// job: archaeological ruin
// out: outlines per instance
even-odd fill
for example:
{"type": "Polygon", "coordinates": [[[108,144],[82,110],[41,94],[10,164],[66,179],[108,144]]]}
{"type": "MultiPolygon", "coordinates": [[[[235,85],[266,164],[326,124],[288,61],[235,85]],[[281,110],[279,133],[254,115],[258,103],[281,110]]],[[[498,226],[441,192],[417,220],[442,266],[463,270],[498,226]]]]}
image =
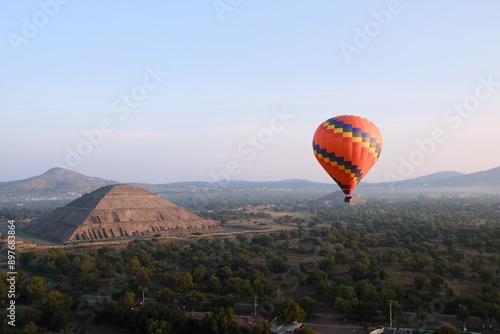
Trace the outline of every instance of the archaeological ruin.
{"type": "Polygon", "coordinates": [[[220,226],[214,221],[204,219],[187,210],[172,203],[167,200],[140,187],[122,184],[117,184],[103,187],[86,194],[64,206],[60,207],[45,215],[29,223],[23,228],[25,232],[58,242],[101,240],[127,238],[141,236],[175,235],[198,232],[208,233],[221,230],[220,226]]]}

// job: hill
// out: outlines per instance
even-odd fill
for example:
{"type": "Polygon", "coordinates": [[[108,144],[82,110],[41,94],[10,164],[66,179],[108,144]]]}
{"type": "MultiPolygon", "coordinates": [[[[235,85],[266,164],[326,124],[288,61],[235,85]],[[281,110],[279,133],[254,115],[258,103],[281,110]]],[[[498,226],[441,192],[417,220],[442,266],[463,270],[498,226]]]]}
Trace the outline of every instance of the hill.
{"type": "Polygon", "coordinates": [[[454,171],[445,171],[431,174],[424,176],[401,181],[366,184],[361,185],[367,187],[373,186],[380,187],[378,186],[405,187],[435,187],[433,188],[445,187],[500,187],[500,166],[489,170],[465,174],[454,171]]]}
{"type": "Polygon", "coordinates": [[[30,201],[39,201],[58,200],[73,199],[83,194],[107,185],[115,184],[118,182],[101,179],[96,177],[86,176],[76,172],[62,168],[53,168],[40,175],[26,179],[6,182],[0,182],[0,202],[7,202],[12,203],[30,201]]]}
{"type": "Polygon", "coordinates": [[[438,185],[443,186],[450,186],[473,187],[500,187],[500,166],[489,170],[457,176],[450,178],[439,180],[438,185]]]}
{"type": "Polygon", "coordinates": [[[205,187],[243,189],[262,189],[285,190],[332,190],[333,184],[323,183],[316,182],[298,179],[287,179],[289,180],[273,181],[253,181],[233,180],[224,184],[215,182],[184,182],[169,183],[160,185],[154,185],[158,187],[170,188],[175,187],[197,187],[201,188],[205,187]]]}
{"type": "MultiPolygon", "coordinates": [[[[75,199],[84,194],[95,190],[101,187],[118,183],[119,182],[84,175],[73,171],[61,168],[52,168],[43,174],[26,179],[6,182],[0,182],[0,203],[14,204],[19,203],[50,201],[67,201],[75,199]]],[[[291,180],[258,182],[234,180],[226,184],[213,183],[200,181],[192,181],[161,184],[152,184],[136,183],[132,184],[146,189],[151,192],[163,194],[191,194],[195,191],[203,190],[218,191],[222,189],[230,191],[246,190],[253,191],[330,191],[335,188],[333,184],[321,183],[295,179],[291,180]]]]}
{"type": "MultiPolygon", "coordinates": [[[[305,193],[308,197],[317,198],[338,189],[334,183],[320,183],[297,179],[290,180],[258,182],[236,180],[226,183],[214,183],[200,181],[159,184],[146,184],[140,183],[132,184],[174,200],[179,198],[182,203],[196,194],[211,194],[203,197],[213,197],[212,194],[228,193],[231,197],[238,196],[247,198],[251,194],[257,194],[260,198],[274,196],[278,193],[299,196],[305,193]]],[[[7,206],[19,203],[36,203],[60,201],[65,202],[75,199],[84,194],[108,185],[116,184],[118,182],[88,176],[69,170],[61,168],[53,168],[40,175],[22,180],[0,182],[0,202],[7,206]]],[[[391,189],[390,196],[397,195],[398,191],[405,192],[417,192],[420,188],[426,191],[430,188],[444,192],[455,191],[459,188],[466,192],[500,192],[500,166],[492,169],[469,174],[465,174],[454,171],[445,171],[407,180],[394,182],[368,183],[362,182],[356,190],[357,194],[372,197],[381,194],[388,194],[387,189],[391,189]]]]}
{"type": "Polygon", "coordinates": [[[448,179],[465,175],[465,174],[454,171],[441,171],[443,172],[439,172],[411,179],[405,181],[401,181],[409,185],[417,185],[434,184],[448,179]]]}

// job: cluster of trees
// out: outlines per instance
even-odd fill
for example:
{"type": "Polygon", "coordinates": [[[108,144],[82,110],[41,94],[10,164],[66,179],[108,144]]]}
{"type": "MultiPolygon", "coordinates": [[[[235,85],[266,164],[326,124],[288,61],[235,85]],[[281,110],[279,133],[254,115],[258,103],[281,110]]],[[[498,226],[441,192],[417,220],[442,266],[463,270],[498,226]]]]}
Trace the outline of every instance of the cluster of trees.
{"type": "Polygon", "coordinates": [[[295,189],[291,192],[289,189],[247,188],[220,186],[213,184],[213,186],[204,188],[200,187],[195,190],[191,189],[179,189],[176,191],[165,191],[161,192],[162,196],[176,204],[194,210],[235,210],[250,205],[256,206],[265,205],[273,205],[277,207],[277,210],[283,209],[302,210],[306,204],[330,192],[330,190],[304,189],[295,189]]]}
{"type": "MultiPolygon", "coordinates": [[[[280,231],[253,235],[241,234],[234,238],[204,238],[188,241],[132,241],[122,249],[107,247],[92,249],[77,246],[53,248],[40,253],[22,252],[19,258],[18,301],[28,309],[22,321],[27,331],[34,328],[56,330],[69,326],[84,327],[86,322],[111,322],[140,332],[157,333],[197,333],[202,331],[213,333],[231,333],[241,329],[236,325],[234,313],[238,311],[237,302],[252,305],[257,297],[257,312],[267,318],[278,317],[282,322],[301,321],[313,317],[318,306],[331,308],[347,319],[368,323],[380,313],[388,318],[390,307],[395,318],[403,311],[415,313],[413,326],[426,325],[427,316],[437,311],[454,314],[463,322],[470,316],[478,316],[488,325],[500,320],[500,291],[498,276],[500,269],[500,227],[496,221],[490,221],[491,210],[475,211],[468,207],[457,211],[459,216],[467,217],[467,221],[448,217],[454,212],[447,210],[410,211],[399,205],[378,207],[368,205],[356,211],[349,207],[333,211],[316,209],[317,226],[309,228],[298,227],[280,231]],[[191,311],[208,312],[202,320],[189,316],[191,311]],[[104,296],[96,302],[89,300],[88,295],[104,296]],[[146,296],[146,304],[139,307],[142,295],[146,296]]],[[[269,324],[264,322],[248,332],[269,333],[269,324]]],[[[6,296],[6,280],[1,277],[0,296],[6,296]]],[[[293,222],[294,218],[284,216],[285,223],[293,222]]]]}
{"type": "Polygon", "coordinates": [[[223,224],[229,221],[237,220],[244,221],[249,221],[253,219],[267,219],[271,218],[271,214],[264,212],[258,212],[250,211],[247,209],[225,210],[215,210],[209,211],[205,210],[197,212],[198,215],[204,218],[219,221],[223,224]]]}
{"type": "MultiPolygon", "coordinates": [[[[49,289],[44,278],[37,276],[28,279],[25,272],[21,271],[17,277],[18,281],[22,281],[21,296],[16,302],[30,305],[22,319],[22,323],[27,329],[24,333],[36,333],[38,327],[53,330],[58,330],[64,327],[73,316],[73,314],[70,309],[74,301],[71,296],[60,292],[55,289],[49,289]]],[[[3,296],[7,296],[7,287],[4,283],[9,276],[5,273],[1,274],[0,292],[3,296]]]]}
{"type": "MultiPolygon", "coordinates": [[[[233,319],[224,321],[234,322],[234,317],[229,311],[234,302],[244,300],[255,295],[268,296],[273,292],[273,288],[265,279],[272,270],[286,270],[278,263],[269,258],[269,263],[250,271],[250,254],[246,252],[237,258],[230,254],[237,254],[239,243],[229,240],[225,241],[202,239],[197,242],[182,244],[177,242],[158,244],[137,241],[129,243],[122,251],[106,247],[91,251],[75,252],[65,248],[53,248],[39,255],[32,252],[23,252],[20,258],[20,264],[24,269],[18,277],[22,283],[19,287],[19,302],[29,305],[29,310],[22,321],[26,326],[54,330],[65,328],[75,314],[85,314],[85,307],[89,308],[85,295],[94,294],[109,296],[104,306],[98,308],[92,321],[116,322],[129,328],[136,328],[138,332],[148,332],[156,326],[168,334],[167,327],[176,333],[191,333],[202,332],[197,327],[204,329],[207,321],[221,321],[220,317],[233,319]],[[189,318],[183,310],[214,311],[216,320],[207,317],[201,323],[189,318]],[[130,310],[137,304],[137,299],[143,292],[155,300],[153,306],[135,311],[130,310]],[[165,323],[170,315],[181,322],[172,324],[173,319],[165,323]],[[168,306],[177,308],[167,313],[162,310],[168,306]],[[148,312],[162,316],[152,319],[148,312]],[[110,282],[106,288],[102,289],[103,282],[110,282]],[[208,294],[220,296],[216,298],[207,298],[208,294]]],[[[290,307],[278,307],[280,303],[271,304],[272,309],[267,311],[269,316],[283,314],[300,320],[304,317],[302,309],[298,308],[302,313],[289,310],[299,304],[290,299],[290,307]]],[[[0,285],[0,293],[5,296],[7,287],[5,278],[0,285]]],[[[213,333],[222,333],[214,329],[213,333]]]]}
{"type": "Polygon", "coordinates": [[[52,209],[48,207],[39,208],[19,206],[14,207],[6,208],[0,208],[0,217],[4,217],[6,219],[18,220],[19,219],[30,219],[44,214],[50,211],[52,209]]]}

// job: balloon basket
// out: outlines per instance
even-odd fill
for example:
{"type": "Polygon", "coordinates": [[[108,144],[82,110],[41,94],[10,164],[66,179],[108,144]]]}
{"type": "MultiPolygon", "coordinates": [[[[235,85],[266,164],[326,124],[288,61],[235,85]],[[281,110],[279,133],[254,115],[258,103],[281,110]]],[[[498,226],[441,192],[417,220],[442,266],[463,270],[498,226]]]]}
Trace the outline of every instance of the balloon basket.
{"type": "Polygon", "coordinates": [[[352,198],[351,196],[346,196],[344,200],[345,203],[350,203],[352,198]]]}

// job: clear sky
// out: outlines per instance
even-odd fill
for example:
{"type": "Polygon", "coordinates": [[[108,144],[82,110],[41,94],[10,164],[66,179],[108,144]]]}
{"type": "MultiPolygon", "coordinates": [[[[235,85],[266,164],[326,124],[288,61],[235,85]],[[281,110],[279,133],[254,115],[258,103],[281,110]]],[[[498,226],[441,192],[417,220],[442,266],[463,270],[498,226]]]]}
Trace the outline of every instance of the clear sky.
{"type": "Polygon", "coordinates": [[[213,181],[219,178],[258,181],[297,178],[332,183],[312,154],[312,135],[321,122],[335,115],[352,114],[363,116],[377,124],[383,136],[384,146],[379,160],[364,180],[372,182],[415,177],[445,170],[468,173],[500,166],[498,131],[500,119],[500,1],[432,0],[370,1],[290,0],[102,1],[41,0],[4,2],[0,14],[0,155],[0,181],[20,179],[40,174],[55,166],[66,167],[87,175],[127,182],[213,181]]]}

